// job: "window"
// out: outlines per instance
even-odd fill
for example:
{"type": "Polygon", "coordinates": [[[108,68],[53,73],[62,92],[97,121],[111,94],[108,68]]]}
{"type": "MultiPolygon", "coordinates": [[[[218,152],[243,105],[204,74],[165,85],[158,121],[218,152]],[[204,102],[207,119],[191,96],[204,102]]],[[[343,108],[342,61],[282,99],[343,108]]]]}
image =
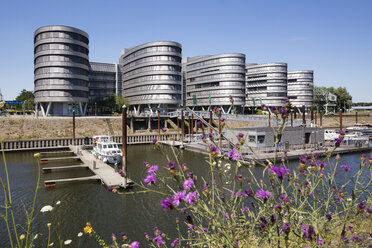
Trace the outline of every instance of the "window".
{"type": "Polygon", "coordinates": [[[263,144],[265,140],[265,135],[258,135],[257,138],[257,143],[259,144],[263,144]]]}
{"type": "Polygon", "coordinates": [[[255,144],[256,141],[255,136],[251,135],[249,135],[248,138],[249,142],[254,142],[255,144]]]}

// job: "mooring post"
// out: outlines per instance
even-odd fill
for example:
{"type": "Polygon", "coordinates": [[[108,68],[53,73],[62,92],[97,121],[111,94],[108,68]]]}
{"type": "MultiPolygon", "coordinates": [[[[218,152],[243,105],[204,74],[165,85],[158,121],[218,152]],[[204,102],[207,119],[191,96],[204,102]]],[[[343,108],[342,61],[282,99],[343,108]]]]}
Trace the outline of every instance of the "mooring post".
{"type": "Polygon", "coordinates": [[[192,113],[191,122],[191,129],[192,141],[194,141],[194,116],[192,113]]]}
{"type": "Polygon", "coordinates": [[[189,114],[188,119],[188,128],[189,142],[191,142],[191,124],[190,121],[191,123],[191,118],[189,114]]]}
{"type": "Polygon", "coordinates": [[[314,109],[312,105],[311,107],[311,124],[313,124],[314,118],[314,109]]]}
{"type": "Polygon", "coordinates": [[[291,118],[291,127],[293,127],[293,112],[292,111],[290,112],[291,118]]]}
{"type": "Polygon", "coordinates": [[[320,117],[320,126],[322,126],[322,112],[318,113],[320,114],[319,119],[320,117]]]}
{"type": "Polygon", "coordinates": [[[122,171],[123,171],[125,175],[124,179],[125,179],[124,183],[125,183],[124,187],[126,188],[127,184],[127,109],[126,105],[123,105],[122,110],[122,171]]]}
{"type": "Polygon", "coordinates": [[[219,147],[221,150],[222,152],[222,132],[221,121],[221,117],[222,115],[220,110],[219,112],[219,118],[218,116],[219,120],[219,147]]]}
{"type": "Polygon", "coordinates": [[[271,113],[269,109],[269,113],[268,124],[270,128],[271,126],[271,113]]]}
{"type": "Polygon", "coordinates": [[[209,111],[210,115],[209,121],[210,127],[209,129],[210,131],[211,134],[213,132],[212,127],[213,123],[212,114],[213,116],[212,111],[212,110],[209,111]]]}
{"type": "Polygon", "coordinates": [[[317,125],[317,109],[315,112],[315,125],[317,125]]]}
{"type": "Polygon", "coordinates": [[[342,131],[342,125],[343,127],[342,118],[342,109],[339,110],[340,124],[340,131],[342,131]]]}
{"type": "Polygon", "coordinates": [[[158,115],[158,139],[160,142],[160,112],[159,108],[157,109],[158,115]]]}
{"type": "Polygon", "coordinates": [[[179,116],[177,116],[177,135],[179,138],[179,116]]]}
{"type": "Polygon", "coordinates": [[[298,107],[294,106],[294,119],[297,119],[297,108],[298,107]]]}
{"type": "Polygon", "coordinates": [[[182,142],[183,144],[185,134],[184,121],[184,117],[183,108],[181,111],[181,123],[182,134],[181,136],[182,142]]]}
{"type": "Polygon", "coordinates": [[[75,110],[72,111],[73,123],[73,145],[76,145],[75,140],[75,110]]]}
{"type": "Polygon", "coordinates": [[[302,109],[302,124],[303,134],[302,138],[303,144],[303,149],[306,149],[305,138],[305,128],[306,124],[305,113],[305,107],[303,104],[302,109]]]}
{"type": "Polygon", "coordinates": [[[358,123],[358,112],[356,112],[355,117],[355,123],[358,123]]]}

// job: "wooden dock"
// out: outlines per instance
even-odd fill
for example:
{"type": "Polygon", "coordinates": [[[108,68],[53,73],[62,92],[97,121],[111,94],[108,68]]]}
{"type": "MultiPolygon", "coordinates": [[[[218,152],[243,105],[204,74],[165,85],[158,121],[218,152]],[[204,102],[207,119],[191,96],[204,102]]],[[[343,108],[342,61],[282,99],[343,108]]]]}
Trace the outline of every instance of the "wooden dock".
{"type": "Polygon", "coordinates": [[[75,168],[89,168],[89,166],[87,165],[69,165],[71,166],[66,166],[50,167],[46,167],[42,168],[42,172],[44,173],[48,173],[53,171],[55,170],[60,171],[58,170],[63,170],[75,168]]]}
{"type": "Polygon", "coordinates": [[[81,150],[79,146],[70,146],[70,149],[76,154],[78,154],[78,156],[83,163],[88,166],[88,167],[94,174],[100,178],[102,182],[108,187],[117,188],[126,188],[134,183],[128,178],[126,183],[124,178],[118,173],[114,171],[116,170],[109,165],[94,157],[89,151],[85,150],[81,150]]]}
{"type": "Polygon", "coordinates": [[[75,182],[85,181],[94,180],[101,180],[101,178],[99,176],[95,175],[94,176],[84,177],[75,178],[61,179],[48,180],[44,181],[45,187],[54,187],[56,183],[60,183],[75,182]]]}
{"type": "Polygon", "coordinates": [[[159,141],[160,144],[161,142],[161,144],[170,146],[183,148],[184,144],[182,143],[184,142],[171,140],[167,140],[165,141],[159,141]]]}
{"type": "Polygon", "coordinates": [[[81,158],[78,156],[73,156],[71,157],[63,157],[47,158],[41,158],[40,161],[43,162],[56,161],[71,160],[78,160],[81,158]]]}

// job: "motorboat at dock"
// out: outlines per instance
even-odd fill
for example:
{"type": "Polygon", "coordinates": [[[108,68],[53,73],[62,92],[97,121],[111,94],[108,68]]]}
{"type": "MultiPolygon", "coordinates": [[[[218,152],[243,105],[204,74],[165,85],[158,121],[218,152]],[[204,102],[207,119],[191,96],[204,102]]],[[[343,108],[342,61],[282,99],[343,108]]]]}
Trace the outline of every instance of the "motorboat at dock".
{"type": "Polygon", "coordinates": [[[93,137],[93,141],[94,141],[92,153],[95,156],[99,159],[106,163],[113,164],[117,164],[121,163],[122,159],[122,151],[118,148],[118,144],[116,142],[112,141],[110,137],[105,135],[99,135],[93,137]]]}

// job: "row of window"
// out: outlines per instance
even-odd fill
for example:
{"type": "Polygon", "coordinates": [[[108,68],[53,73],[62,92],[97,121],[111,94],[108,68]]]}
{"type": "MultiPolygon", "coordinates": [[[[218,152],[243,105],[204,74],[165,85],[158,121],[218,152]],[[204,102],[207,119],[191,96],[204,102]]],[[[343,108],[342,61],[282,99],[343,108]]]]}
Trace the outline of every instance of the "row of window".
{"type": "Polygon", "coordinates": [[[76,74],[86,76],[88,76],[88,72],[89,71],[78,68],[70,67],[45,67],[43,68],[39,68],[35,70],[35,75],[44,74],[52,74],[56,73],[61,74],[76,74]]]}
{"type": "Polygon", "coordinates": [[[81,86],[86,87],[88,86],[88,82],[83,80],[75,79],[40,79],[35,81],[35,85],[38,86],[57,85],[76,86],[81,86]]]}
{"type": "Polygon", "coordinates": [[[89,61],[86,59],[81,57],[66,55],[47,55],[45,56],[41,56],[37,58],[36,57],[35,64],[46,62],[67,62],[78,63],[83,64],[89,66],[89,61]]]}
{"type": "Polygon", "coordinates": [[[95,82],[90,81],[88,85],[89,88],[94,88],[107,89],[105,88],[115,89],[115,83],[111,82],[107,82],[101,81],[96,82],[94,81],[95,82]]]}
{"type": "Polygon", "coordinates": [[[267,97],[287,97],[287,93],[285,92],[268,92],[267,95],[267,97]]]}
{"type": "Polygon", "coordinates": [[[96,90],[93,89],[89,91],[89,96],[97,96],[102,97],[109,96],[115,94],[115,90],[114,89],[110,89],[104,90],[102,89],[96,90]]]}
{"type": "Polygon", "coordinates": [[[136,93],[144,91],[149,91],[166,90],[172,90],[181,91],[181,86],[179,85],[146,85],[144,86],[136,87],[128,89],[125,90],[125,93],[136,93]]]}
{"type": "Polygon", "coordinates": [[[228,78],[236,78],[245,79],[244,74],[232,73],[226,73],[222,74],[212,75],[207,76],[203,76],[195,78],[192,78],[188,79],[188,82],[194,82],[196,80],[200,81],[207,80],[215,79],[228,78]]]}
{"type": "Polygon", "coordinates": [[[129,55],[124,57],[122,61],[122,64],[125,64],[125,62],[132,59],[133,58],[146,53],[157,52],[174,52],[182,54],[181,53],[182,49],[178,47],[172,46],[154,46],[152,47],[147,47],[139,50],[129,55]]]}
{"type": "Polygon", "coordinates": [[[266,91],[267,89],[267,87],[251,87],[250,86],[249,91],[266,91]]]}
{"type": "Polygon", "coordinates": [[[87,54],[89,53],[88,49],[79,45],[73,44],[58,44],[52,43],[54,44],[43,44],[36,47],[35,52],[36,53],[37,53],[41,51],[52,50],[62,50],[78,52],[82,53],[87,54]]]}
{"type": "Polygon", "coordinates": [[[125,70],[141,64],[150,62],[161,61],[170,61],[177,62],[181,63],[181,57],[175,56],[150,56],[152,57],[147,57],[137,60],[126,65],[124,65],[123,69],[125,70]]]}
{"type": "MultiPolygon", "coordinates": [[[[219,95],[235,95],[233,96],[240,95],[245,95],[245,94],[244,90],[232,89],[225,90],[227,89],[223,90],[209,90],[198,92],[197,93],[198,96],[207,96],[211,95],[213,97],[219,95]]],[[[190,94],[195,94],[195,92],[192,93],[188,91],[187,96],[190,96],[190,94]]]]}
{"type": "Polygon", "coordinates": [[[208,60],[205,61],[187,65],[187,69],[192,69],[194,68],[207,66],[212,64],[228,62],[239,62],[243,64],[245,63],[245,59],[244,58],[236,57],[230,57],[228,58],[219,58],[208,60]]]}
{"type": "Polygon", "coordinates": [[[181,81],[181,76],[177,75],[152,75],[148,76],[140,77],[126,81],[125,80],[125,84],[133,84],[143,82],[153,81],[158,80],[166,80],[177,81],[181,81]]]}
{"type": "Polygon", "coordinates": [[[162,100],[180,100],[181,98],[181,94],[153,94],[151,95],[141,95],[130,97],[128,97],[130,102],[132,100],[139,101],[145,101],[162,100]]]}
{"type": "Polygon", "coordinates": [[[113,73],[117,72],[115,70],[115,65],[113,64],[94,63],[90,63],[91,71],[104,72],[113,73]]]}
{"type": "Polygon", "coordinates": [[[47,31],[49,32],[44,32],[37,35],[35,38],[34,42],[35,42],[41,39],[50,38],[59,38],[68,39],[72,39],[84,42],[84,43],[88,44],[89,42],[88,38],[82,35],[76,33],[64,31],[47,31]]]}
{"type": "Polygon", "coordinates": [[[179,66],[174,66],[168,65],[170,66],[164,65],[159,65],[157,66],[149,66],[137,69],[134,70],[124,74],[124,76],[128,76],[127,77],[138,74],[145,72],[152,71],[174,71],[181,72],[181,67],[179,66]]]}
{"type": "Polygon", "coordinates": [[[267,67],[251,68],[247,67],[247,73],[250,74],[268,73],[275,72],[282,72],[286,74],[287,72],[287,66],[265,66],[267,67]]]}
{"type": "Polygon", "coordinates": [[[203,73],[207,73],[216,71],[217,72],[222,74],[224,72],[222,71],[231,70],[238,70],[243,72],[244,74],[244,66],[235,65],[231,65],[229,66],[223,66],[213,67],[208,69],[204,69],[188,72],[187,73],[188,77],[190,76],[199,75],[203,73]]]}
{"type": "Polygon", "coordinates": [[[35,92],[35,98],[46,97],[79,97],[88,98],[88,91],[39,91],[35,92]]]}
{"type": "Polygon", "coordinates": [[[115,78],[115,74],[110,74],[94,73],[90,72],[89,75],[89,80],[98,81],[105,80],[109,81],[113,81],[117,80],[115,78]]]}

